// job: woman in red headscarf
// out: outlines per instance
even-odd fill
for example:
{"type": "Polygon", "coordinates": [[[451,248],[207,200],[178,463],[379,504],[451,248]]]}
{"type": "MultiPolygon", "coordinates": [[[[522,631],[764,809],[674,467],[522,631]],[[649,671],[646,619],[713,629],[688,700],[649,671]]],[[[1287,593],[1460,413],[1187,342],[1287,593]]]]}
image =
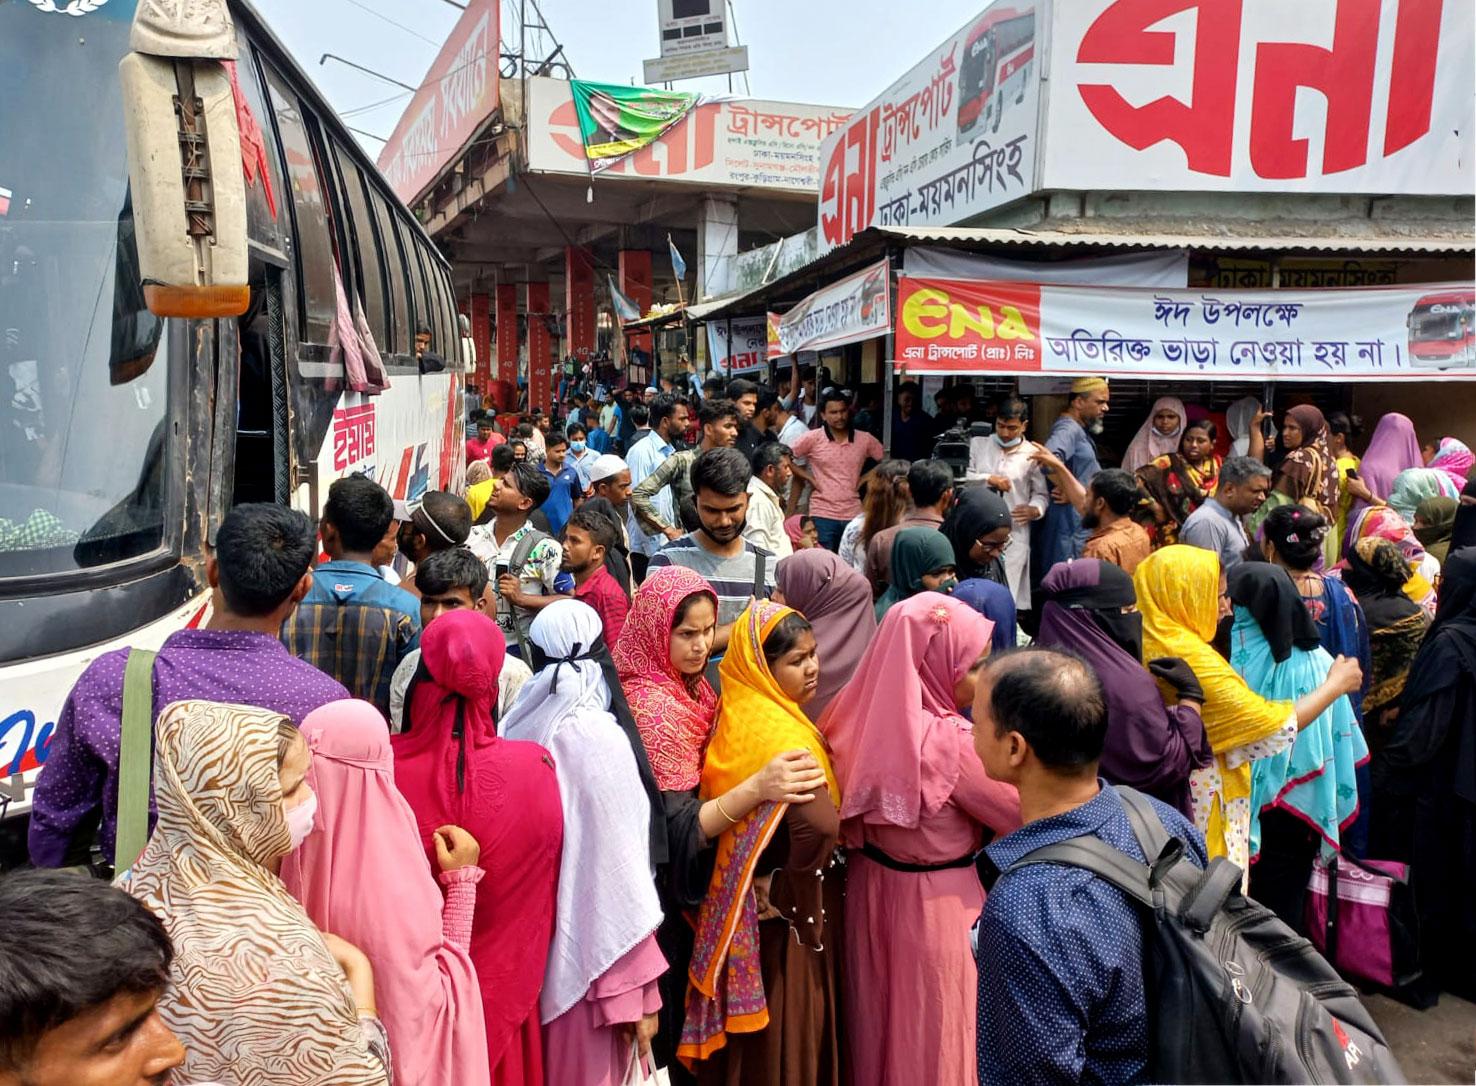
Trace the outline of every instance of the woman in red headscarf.
{"type": "Polygon", "coordinates": [[[831,703],[818,725],[830,744],[841,795],[842,840],[848,848],[842,979],[850,1080],[858,1085],[927,1083],[931,1086],[974,1086],[977,1074],[975,1011],[977,976],[967,933],[983,908],[984,894],[974,864],[986,827],[1003,834],[1021,825],[1016,789],[988,778],[972,744],[971,727],[960,711],[971,705],[977,677],[991,646],[993,624],[961,601],[925,591],[891,606],[852,680],[831,703]]]}
{"type": "Polygon", "coordinates": [[[654,569],[636,593],[613,659],[664,801],[669,860],[658,872],[658,890],[665,919],[656,935],[670,968],[661,978],[661,1019],[653,1047],[659,1064],[666,1066],[674,1084],[693,1079],[674,1058],[683,1026],[688,976],[693,953],[693,928],[681,912],[701,907],[710,884],[718,838],[763,803],[808,803],[825,787],[825,773],[809,751],[792,750],[779,753],[761,769],[728,790],[704,800],[698,796],[705,751],[713,732],[718,700],[704,676],[716,629],[717,599],[713,587],[699,575],[681,566],[654,569]]]}
{"type": "Polygon", "coordinates": [[[491,1081],[496,1086],[542,1086],[544,1077],[538,1003],[552,935],[563,831],[562,807],[552,759],[540,745],[499,738],[493,715],[506,642],[494,622],[483,613],[467,610],[445,613],[424,628],[420,666],[406,693],[405,731],[392,738],[396,784],[415,813],[422,844],[433,859],[434,831],[449,824],[464,827],[480,844],[484,878],[478,888],[469,949],[481,989],[491,1081]]]}

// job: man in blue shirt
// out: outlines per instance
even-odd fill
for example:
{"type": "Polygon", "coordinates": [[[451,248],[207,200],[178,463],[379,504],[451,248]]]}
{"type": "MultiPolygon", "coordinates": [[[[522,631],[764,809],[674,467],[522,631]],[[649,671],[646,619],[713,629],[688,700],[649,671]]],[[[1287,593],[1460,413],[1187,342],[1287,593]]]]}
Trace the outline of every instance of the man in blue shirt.
{"type": "MultiPolygon", "coordinates": [[[[1029,648],[989,661],[977,684],[973,713],[974,744],[989,776],[1018,788],[1023,827],[988,846],[987,855],[1003,874],[988,895],[978,930],[978,1076],[981,1086],[1078,1082],[1124,1083],[1141,1081],[1147,1070],[1150,1038],[1143,972],[1144,942],[1140,908],[1118,889],[1083,869],[1055,864],[1028,865],[1010,873],[1009,867],[1038,848],[1076,837],[1095,836],[1139,861],[1145,860],[1116,790],[1096,776],[1107,728],[1107,709],[1100,681],[1085,661],[1066,653],[1029,648]]],[[[1185,841],[1199,866],[1206,864],[1203,839],[1182,814],[1149,797],[1168,833],[1185,841]]]]}
{"type": "Polygon", "coordinates": [[[314,570],[312,588],[281,629],[281,638],[291,653],[341,682],[353,696],[373,703],[388,717],[391,678],[400,661],[418,646],[420,623],[418,599],[401,588],[388,584],[375,566],[373,556],[376,548],[387,545],[393,554],[397,533],[393,502],[388,493],[368,476],[352,475],[332,483],[319,528],[323,547],[331,559],[314,570]]]}
{"type": "Polygon", "coordinates": [[[546,437],[545,461],[537,466],[550,483],[550,494],[540,507],[549,524],[549,533],[557,538],[561,535],[564,526],[573,510],[582,500],[584,487],[576,470],[567,464],[568,438],[562,433],[552,430],[546,437]]]}
{"type": "MultiPolygon", "coordinates": [[[[1070,400],[1066,409],[1053,426],[1045,446],[1063,462],[1084,489],[1101,468],[1092,435],[1101,432],[1110,397],[1108,382],[1101,377],[1083,377],[1072,382],[1070,400]]],[[[1053,501],[1041,522],[1040,537],[1041,548],[1040,569],[1047,570],[1059,562],[1079,557],[1088,536],[1076,507],[1068,501],[1053,501]]],[[[1048,481],[1059,487],[1059,481],[1048,477],[1048,481]]]]}

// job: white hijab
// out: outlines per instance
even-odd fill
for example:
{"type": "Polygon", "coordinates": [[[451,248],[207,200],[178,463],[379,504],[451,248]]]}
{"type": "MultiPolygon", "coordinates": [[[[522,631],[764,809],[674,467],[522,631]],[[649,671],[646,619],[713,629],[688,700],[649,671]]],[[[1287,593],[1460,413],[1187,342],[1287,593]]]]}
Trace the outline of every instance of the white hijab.
{"type": "Polygon", "coordinates": [[[658,928],[662,918],[650,857],[650,807],[629,741],[609,709],[611,696],[598,661],[584,657],[603,634],[599,614],[582,602],[564,599],[541,610],[529,628],[530,639],[548,656],[549,663],[524,685],[502,728],[505,738],[533,741],[547,748],[554,758],[564,816],[564,837],[558,888],[556,923],[540,1003],[541,1020],[548,1024],[583,998],[593,982],[658,928]]]}
{"type": "Polygon", "coordinates": [[[1227,425],[1232,438],[1231,447],[1232,455],[1243,456],[1249,453],[1251,424],[1255,415],[1261,408],[1259,400],[1252,396],[1247,396],[1229,405],[1226,412],[1227,425]]]}

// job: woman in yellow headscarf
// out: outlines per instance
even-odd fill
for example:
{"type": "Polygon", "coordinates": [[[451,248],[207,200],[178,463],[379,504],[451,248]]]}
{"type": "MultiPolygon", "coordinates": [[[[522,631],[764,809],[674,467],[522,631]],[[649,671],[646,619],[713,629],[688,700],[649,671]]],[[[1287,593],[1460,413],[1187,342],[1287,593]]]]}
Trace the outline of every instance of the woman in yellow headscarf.
{"type": "Polygon", "coordinates": [[[700,788],[702,798],[719,797],[785,751],[810,752],[825,771],[826,788],[784,803],[765,802],[732,824],[719,839],[713,876],[699,913],[679,1058],[705,1083],[839,1084],[835,940],[840,928],[840,878],[825,879],[839,831],[838,790],[826,743],[801,708],[817,689],[820,669],[812,627],[797,611],[762,600],[739,615],[720,669],[722,692],[715,729],[705,757],[700,788]]]}
{"type": "MultiPolygon", "coordinates": [[[[1248,870],[1248,837],[1250,824],[1251,762],[1283,751],[1293,743],[1299,730],[1318,718],[1340,696],[1359,690],[1362,676],[1358,661],[1338,656],[1322,686],[1294,702],[1268,700],[1253,692],[1212,645],[1219,619],[1229,613],[1225,582],[1216,553],[1187,545],[1171,545],[1156,552],[1138,566],[1134,578],[1144,628],[1143,659],[1147,662],[1173,656],[1188,662],[1204,692],[1203,723],[1216,759],[1211,765],[1191,772],[1191,800],[1196,826],[1204,833],[1210,857],[1225,855],[1243,871],[1248,870]]],[[[1170,690],[1161,680],[1161,693],[1170,690]]]]}

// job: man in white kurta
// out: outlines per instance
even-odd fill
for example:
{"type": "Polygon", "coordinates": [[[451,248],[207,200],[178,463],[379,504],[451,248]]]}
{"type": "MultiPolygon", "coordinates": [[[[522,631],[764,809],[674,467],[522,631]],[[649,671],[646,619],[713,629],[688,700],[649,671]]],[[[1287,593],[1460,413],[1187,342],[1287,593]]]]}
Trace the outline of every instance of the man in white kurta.
{"type": "Polygon", "coordinates": [[[967,482],[983,481],[1001,493],[1012,514],[1013,522],[1010,544],[1002,556],[1010,589],[1015,599],[1017,611],[1029,610],[1032,604],[1029,580],[1031,523],[1043,516],[1050,502],[1048,483],[1031,457],[1036,447],[1024,436],[1028,421],[1028,406],[1022,401],[1013,399],[1002,403],[992,436],[971,439],[967,482]]]}

